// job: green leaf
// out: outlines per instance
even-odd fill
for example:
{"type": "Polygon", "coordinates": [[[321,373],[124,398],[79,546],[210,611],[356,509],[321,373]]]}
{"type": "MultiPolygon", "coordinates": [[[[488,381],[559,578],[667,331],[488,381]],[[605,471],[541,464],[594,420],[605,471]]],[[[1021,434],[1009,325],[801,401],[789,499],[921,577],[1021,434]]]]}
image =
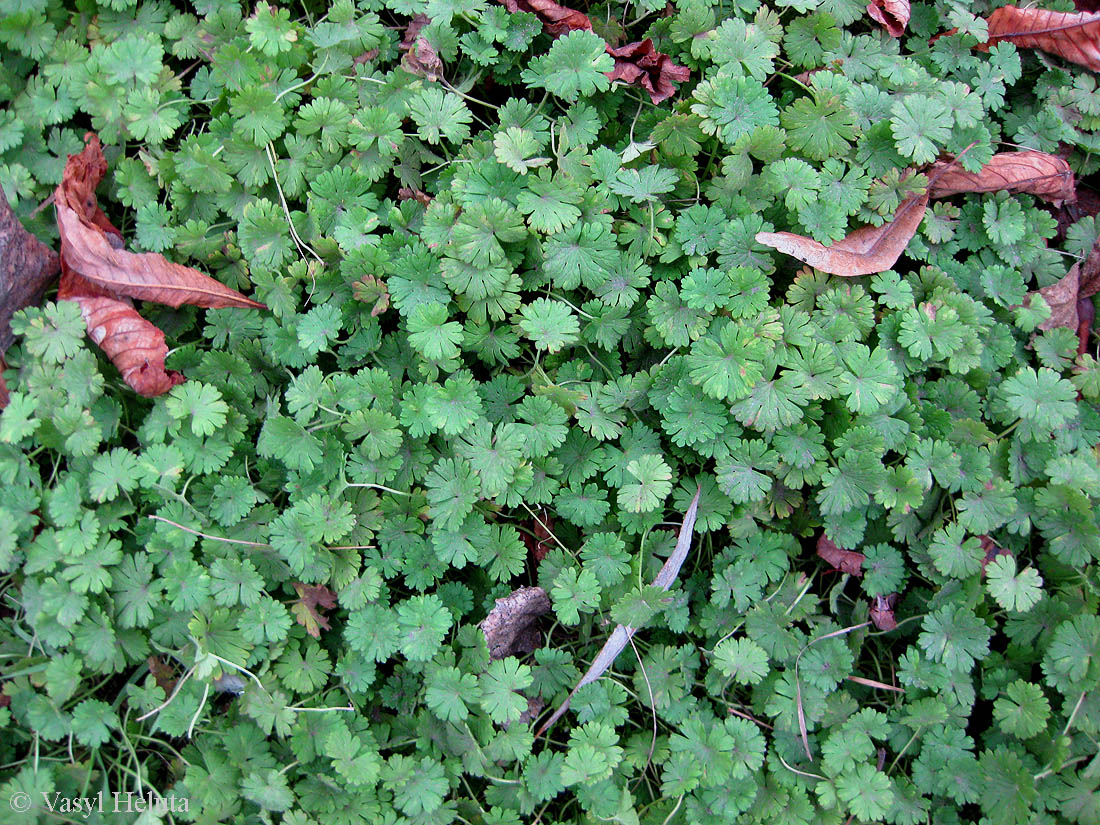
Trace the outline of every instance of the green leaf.
{"type": "Polygon", "coordinates": [[[1043,596],[1042,586],[1043,580],[1037,571],[1029,566],[1018,572],[1015,556],[1010,555],[999,555],[985,567],[987,589],[995,601],[1004,609],[1019,612],[1025,612],[1031,609],[1043,596]]]}
{"type": "Polygon", "coordinates": [[[614,61],[605,52],[605,43],[599,36],[589,31],[575,30],[556,40],[546,55],[535,58],[522,73],[522,80],[528,85],[545,89],[572,103],[581,95],[586,96],[609,89],[610,82],[605,74],[613,69],[614,61]]]}

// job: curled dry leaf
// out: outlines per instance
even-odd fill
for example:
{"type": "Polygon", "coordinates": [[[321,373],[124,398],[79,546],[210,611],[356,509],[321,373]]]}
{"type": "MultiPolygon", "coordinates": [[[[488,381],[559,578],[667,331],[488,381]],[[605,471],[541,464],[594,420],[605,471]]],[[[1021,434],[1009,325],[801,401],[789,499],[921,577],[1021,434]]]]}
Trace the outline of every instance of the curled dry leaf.
{"type": "Polygon", "coordinates": [[[521,587],[502,599],[497,599],[493,608],[479,626],[486,638],[491,659],[501,659],[518,652],[530,652],[539,645],[539,636],[534,624],[537,618],[551,610],[551,602],[543,587],[521,587]]]}
{"type": "Polygon", "coordinates": [[[1013,6],[1005,6],[995,10],[988,19],[988,41],[979,49],[984,50],[998,42],[1011,42],[1019,48],[1032,48],[1056,55],[1095,71],[1100,71],[1100,13],[1093,12],[1077,13],[1060,12],[1034,8],[1020,8],[1013,6]]]}
{"type": "Polygon", "coordinates": [[[853,551],[841,549],[823,533],[817,541],[816,554],[834,568],[841,571],[858,577],[862,575],[862,565],[865,558],[863,554],[853,551]]]}
{"type": "Polygon", "coordinates": [[[1076,199],[1076,187],[1073,172],[1066,161],[1054,155],[1037,151],[999,152],[976,173],[967,172],[955,163],[936,163],[930,171],[929,196],[934,199],[962,193],[984,193],[1004,190],[1016,193],[1028,193],[1057,204],[1076,199]]]}
{"type": "Polygon", "coordinates": [[[398,191],[398,196],[399,200],[404,201],[414,199],[424,207],[428,207],[432,201],[432,197],[421,190],[414,187],[409,187],[401,186],[398,191]]]}
{"type": "Polygon", "coordinates": [[[909,0],[873,0],[867,7],[867,14],[881,24],[891,36],[897,38],[903,34],[910,18],[910,5],[909,0]]]}
{"type": "Polygon", "coordinates": [[[304,627],[309,635],[319,639],[321,629],[328,630],[330,626],[322,611],[334,608],[337,603],[337,598],[335,593],[324,585],[308,585],[297,581],[293,585],[299,597],[291,607],[291,611],[298,623],[304,627]]]}
{"type": "Polygon", "coordinates": [[[124,381],[140,395],[150,397],[160,395],[186,380],[182,374],[166,369],[164,363],[168,350],[163,332],[150,322],[140,316],[129,299],[110,296],[97,289],[93,283],[81,277],[63,263],[58,299],[78,302],[90,337],[104,352],[119,371],[124,381]]]}
{"type": "Polygon", "coordinates": [[[1100,239],[1098,239],[1085,259],[1075,264],[1064,277],[1054,284],[1038,290],[1051,310],[1051,316],[1039,325],[1039,329],[1048,330],[1057,327],[1065,327],[1077,331],[1082,338],[1086,340],[1093,318],[1092,296],[1100,292],[1100,239]]]}
{"type": "Polygon", "coordinates": [[[2,189],[0,189],[0,354],[10,345],[13,339],[9,324],[12,315],[24,307],[37,303],[47,284],[59,271],[58,255],[24,228],[11,209],[2,189]]]}
{"type": "Polygon", "coordinates": [[[85,135],[86,147],[80,154],[69,156],[60,184],[53,195],[61,241],[61,280],[58,297],[79,304],[90,335],[118,367],[127,383],[139,394],[150,396],[161,394],[184,380],[180,374],[167,371],[163,363],[168,351],[161,331],[138,315],[130,299],[153,301],[174,307],[189,304],[210,308],[242,307],[265,308],[263,304],[251,300],[194,269],[170,262],[159,254],[126,252],[121,234],[98,207],[94,193],[107,168],[98,137],[91,133],[85,135]]]}
{"type": "Polygon", "coordinates": [[[894,609],[899,598],[897,593],[892,593],[885,596],[874,596],[870,611],[870,619],[876,628],[883,631],[895,630],[897,623],[894,609]]]}
{"type": "Polygon", "coordinates": [[[409,73],[426,79],[434,82],[442,74],[443,64],[436,51],[424,36],[420,34],[421,29],[432,21],[426,14],[417,14],[409,23],[399,47],[404,54],[402,60],[402,65],[409,73]]]}
{"type": "Polygon", "coordinates": [[[9,396],[2,372],[6,368],[2,355],[13,339],[9,324],[12,315],[20,309],[38,302],[47,284],[59,272],[59,258],[53,251],[25,229],[12,211],[1,187],[0,190],[0,410],[8,404],[9,396]]]}
{"type": "Polygon", "coordinates": [[[927,193],[911,196],[901,203],[892,220],[878,227],[870,226],[861,227],[829,247],[807,237],[787,232],[772,233],[762,232],[755,236],[756,241],[798,259],[823,272],[845,277],[873,274],[892,268],[914,235],[925,213],[929,198],[927,193]]]}
{"type": "Polygon", "coordinates": [[[529,12],[534,14],[542,21],[545,31],[556,37],[574,30],[592,30],[591,20],[581,12],[558,4],[552,0],[501,0],[508,11],[512,13],[521,12],[529,12]]]}
{"type": "Polygon", "coordinates": [[[690,76],[690,70],[673,62],[669,56],[656,50],[650,38],[644,40],[628,44],[618,48],[607,48],[607,53],[613,57],[615,62],[614,69],[607,74],[611,81],[619,80],[644,89],[649,95],[653,103],[657,104],[673,96],[676,91],[675,83],[686,82],[690,76]]]}

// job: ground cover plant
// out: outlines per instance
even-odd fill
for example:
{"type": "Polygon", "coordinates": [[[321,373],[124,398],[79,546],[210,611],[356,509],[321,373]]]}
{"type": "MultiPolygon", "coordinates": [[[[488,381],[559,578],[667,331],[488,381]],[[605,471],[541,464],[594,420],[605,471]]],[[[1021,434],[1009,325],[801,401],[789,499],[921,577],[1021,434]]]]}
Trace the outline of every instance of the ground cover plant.
{"type": "Polygon", "coordinates": [[[1098,611],[1100,384],[1092,297],[1100,288],[1094,177],[1100,164],[1100,15],[1051,1],[1042,9],[896,0],[642,0],[561,6],[549,0],[338,0],[328,3],[0,1],[0,185],[15,217],[0,215],[0,242],[62,277],[40,302],[3,283],[6,404],[0,416],[0,802],[4,821],[476,825],[523,823],[1019,824],[1100,822],[1100,621],[1098,611]],[[152,800],[150,812],[114,812],[113,792],[152,800]]]}

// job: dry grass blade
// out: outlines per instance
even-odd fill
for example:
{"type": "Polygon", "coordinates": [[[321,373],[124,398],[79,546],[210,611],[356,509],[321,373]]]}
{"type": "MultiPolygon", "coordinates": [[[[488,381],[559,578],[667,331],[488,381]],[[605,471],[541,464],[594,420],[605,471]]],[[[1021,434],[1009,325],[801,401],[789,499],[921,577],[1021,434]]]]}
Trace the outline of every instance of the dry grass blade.
{"type": "Polygon", "coordinates": [[[796,677],[796,703],[797,719],[799,724],[800,738],[804,748],[807,757],[812,763],[813,759],[808,740],[808,731],[802,699],[800,682],[796,677]]]}
{"type": "MultiPolygon", "coordinates": [[[[535,734],[539,737],[554,724],[567,711],[572,697],[579,688],[600,678],[626,646],[636,631],[633,627],[618,625],[588,669],[567,697],[535,734]]],[[[685,514],[674,550],[653,581],[654,586],[667,590],[676,579],[689,551],[693,534],[701,491],[699,487],[685,514]]]]}
{"type": "Polygon", "coordinates": [[[988,20],[988,40],[984,48],[1005,41],[1013,43],[1019,48],[1034,48],[1056,55],[1095,71],[1100,71],[1100,13],[1071,13],[1032,8],[1020,8],[1013,6],[1005,6],[995,10],[988,20]]]}
{"type": "Polygon", "coordinates": [[[847,676],[848,680],[858,684],[877,689],[892,691],[900,693],[904,693],[905,689],[867,678],[856,676],[847,676]]]}

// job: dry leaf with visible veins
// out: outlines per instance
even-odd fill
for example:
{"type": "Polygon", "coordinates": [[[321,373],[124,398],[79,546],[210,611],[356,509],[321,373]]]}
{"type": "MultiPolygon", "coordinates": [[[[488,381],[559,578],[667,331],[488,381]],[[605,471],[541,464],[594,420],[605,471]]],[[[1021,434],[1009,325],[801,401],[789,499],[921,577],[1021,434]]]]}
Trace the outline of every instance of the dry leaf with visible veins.
{"type": "Polygon", "coordinates": [[[909,0],[873,0],[867,7],[867,14],[881,24],[891,36],[896,38],[902,35],[910,18],[910,5],[909,0]]]}
{"type": "Polygon", "coordinates": [[[927,191],[924,195],[912,195],[900,204],[892,220],[878,227],[870,226],[861,227],[829,247],[807,237],[787,232],[772,233],[762,232],[755,236],[756,241],[798,259],[823,272],[845,277],[875,274],[892,268],[914,235],[925,213],[929,198],[927,191]]]}
{"type": "Polygon", "coordinates": [[[432,21],[427,15],[417,14],[408,24],[404,37],[399,46],[400,50],[405,52],[402,59],[402,66],[411,74],[434,81],[442,74],[443,64],[437,53],[427,39],[420,34],[421,29],[432,21]]]}
{"type": "Polygon", "coordinates": [[[579,11],[560,5],[552,0],[501,0],[508,11],[512,13],[521,12],[529,12],[535,14],[543,23],[545,31],[556,37],[574,30],[592,30],[592,24],[588,17],[579,11]]]}
{"type": "Polygon", "coordinates": [[[613,81],[620,80],[631,85],[638,86],[647,91],[653,103],[657,104],[673,96],[676,91],[675,83],[686,82],[690,76],[690,70],[673,62],[669,56],[656,50],[650,38],[629,44],[618,48],[607,48],[607,53],[615,59],[614,69],[606,75],[613,81]]]}
{"type": "Polygon", "coordinates": [[[121,232],[112,225],[96,203],[95,190],[107,168],[98,137],[88,132],[84,151],[69,156],[61,182],[53,195],[61,241],[61,278],[58,299],[75,301],[80,307],[91,338],[103,349],[135,392],[147,396],[160,395],[184,380],[183,375],[165,370],[164,360],[168,352],[162,332],[138,314],[130,299],[153,301],[174,307],[189,304],[210,308],[242,307],[267,308],[195,270],[169,261],[157,253],[132,253],[125,251],[121,232]]]}
{"type": "Polygon", "coordinates": [[[1098,239],[1084,261],[1080,261],[1073,266],[1065,276],[1056,283],[1038,290],[1051,309],[1051,316],[1039,325],[1039,329],[1048,330],[1057,327],[1064,327],[1078,331],[1079,336],[1083,328],[1086,337],[1091,326],[1093,309],[1091,297],[1100,291],[1100,239],[1098,239]]]}
{"type": "Polygon", "coordinates": [[[1014,6],[1005,6],[995,10],[988,19],[988,41],[978,49],[983,50],[999,42],[1011,42],[1019,48],[1034,48],[1056,55],[1095,71],[1100,71],[1100,13],[1071,13],[1032,8],[1021,9],[1014,6]]]}
{"type": "Polygon", "coordinates": [[[962,193],[983,193],[1005,190],[1015,193],[1028,193],[1057,204],[1076,199],[1076,187],[1073,172],[1066,161],[1054,155],[1037,151],[999,152],[976,173],[968,172],[953,163],[938,162],[929,170],[931,180],[929,188],[930,197],[935,199],[962,193]]]}
{"type": "Polygon", "coordinates": [[[330,626],[322,611],[335,607],[337,602],[337,595],[324,585],[308,585],[296,581],[293,585],[299,597],[291,606],[291,611],[298,623],[304,627],[309,635],[315,638],[320,638],[320,630],[329,630],[330,626]]]}
{"type": "Polygon", "coordinates": [[[543,587],[521,587],[505,597],[497,599],[493,608],[479,626],[485,636],[491,659],[501,659],[518,652],[530,652],[539,645],[539,636],[534,624],[537,618],[551,610],[551,602],[543,587]]]}
{"type": "Polygon", "coordinates": [[[862,565],[865,558],[862,553],[841,549],[823,533],[818,539],[816,549],[817,555],[830,564],[833,568],[858,577],[862,575],[862,565]]]}
{"type": "MultiPolygon", "coordinates": [[[[54,252],[23,227],[12,211],[0,187],[0,373],[6,369],[2,355],[13,339],[9,324],[12,315],[20,309],[38,302],[47,284],[59,272],[59,258],[54,252]]],[[[0,409],[4,408],[10,399],[2,374],[0,374],[0,409]]]]}

